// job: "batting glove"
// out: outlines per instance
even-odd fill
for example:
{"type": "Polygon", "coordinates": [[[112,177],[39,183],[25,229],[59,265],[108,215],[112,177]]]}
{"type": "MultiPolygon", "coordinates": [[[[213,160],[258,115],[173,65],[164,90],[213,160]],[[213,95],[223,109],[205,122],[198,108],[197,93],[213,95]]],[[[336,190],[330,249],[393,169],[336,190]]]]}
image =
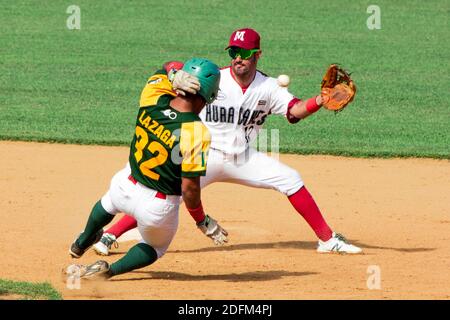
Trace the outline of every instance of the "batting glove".
{"type": "Polygon", "coordinates": [[[173,88],[178,94],[185,95],[187,91],[187,93],[196,94],[200,89],[200,83],[196,77],[182,70],[175,71],[173,68],[174,71],[171,70],[169,73],[169,79],[172,83],[173,88]]]}
{"type": "Polygon", "coordinates": [[[228,237],[228,232],[219,225],[216,220],[215,220],[208,215],[207,214],[205,218],[202,222],[198,223],[197,222],[197,227],[207,236],[212,239],[215,245],[224,245],[227,241],[228,243],[227,235],[228,237]]]}

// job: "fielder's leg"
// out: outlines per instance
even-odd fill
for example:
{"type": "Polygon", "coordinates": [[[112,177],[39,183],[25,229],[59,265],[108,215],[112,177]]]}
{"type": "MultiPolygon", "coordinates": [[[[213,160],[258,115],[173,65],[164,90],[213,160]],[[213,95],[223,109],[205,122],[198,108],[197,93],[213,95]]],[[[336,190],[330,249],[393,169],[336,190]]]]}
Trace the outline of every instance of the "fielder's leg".
{"type": "Polygon", "coordinates": [[[132,216],[124,215],[121,219],[108,229],[104,232],[101,238],[98,242],[94,244],[93,248],[96,253],[104,256],[108,256],[111,248],[114,243],[118,248],[117,239],[124,233],[137,227],[137,222],[132,216]]]}
{"type": "Polygon", "coordinates": [[[126,232],[137,227],[137,222],[133,217],[126,215],[124,215],[120,220],[109,228],[104,233],[110,234],[115,236],[116,240],[118,238],[126,232]]]}
{"type": "Polygon", "coordinates": [[[323,241],[328,241],[332,236],[332,231],[326,222],[321,213],[316,203],[304,185],[297,192],[292,195],[288,196],[289,201],[296,210],[305,220],[313,230],[316,234],[319,239],[323,241]]]}
{"type": "Polygon", "coordinates": [[[226,161],[225,170],[227,177],[231,182],[235,182],[249,186],[276,190],[286,195],[297,212],[301,214],[316,234],[319,239],[326,241],[332,237],[332,232],[323,217],[315,202],[305,187],[303,182],[298,172],[264,153],[256,151],[255,149],[249,148],[246,152],[233,159],[226,161]]]}
{"type": "Polygon", "coordinates": [[[318,252],[328,252],[337,251],[351,253],[360,253],[361,249],[346,243],[344,238],[338,234],[335,234],[328,225],[314,200],[306,188],[298,172],[265,153],[259,152],[249,147],[246,152],[236,157],[224,161],[225,180],[249,186],[276,190],[286,195],[294,208],[305,220],[315,233],[319,239],[318,252]]]}

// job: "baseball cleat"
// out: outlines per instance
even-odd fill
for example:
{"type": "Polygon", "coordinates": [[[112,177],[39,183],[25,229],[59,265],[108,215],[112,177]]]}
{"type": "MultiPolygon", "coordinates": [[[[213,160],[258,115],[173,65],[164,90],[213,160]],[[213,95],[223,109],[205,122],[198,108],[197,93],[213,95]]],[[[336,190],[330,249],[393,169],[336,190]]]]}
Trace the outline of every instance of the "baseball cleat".
{"type": "Polygon", "coordinates": [[[333,232],[332,238],[327,241],[323,241],[319,240],[318,245],[317,252],[322,253],[337,253],[358,254],[362,252],[362,249],[358,247],[348,243],[344,236],[340,234],[333,232]]]}
{"type": "MultiPolygon", "coordinates": [[[[78,241],[79,237],[72,243],[69,249],[69,254],[74,258],[80,258],[92,245],[93,244],[97,242],[101,239],[103,233],[103,229],[100,229],[95,235],[95,237],[92,242],[92,244],[88,246],[89,247],[83,249],[78,245],[78,241]]],[[[81,232],[80,235],[82,234],[81,232]]]]}
{"type": "Polygon", "coordinates": [[[72,258],[79,258],[84,254],[85,250],[81,249],[77,244],[77,241],[74,241],[69,249],[69,254],[70,254],[72,258]]]}
{"type": "Polygon", "coordinates": [[[103,260],[99,260],[94,263],[90,265],[85,266],[82,270],[80,277],[86,279],[102,279],[104,280],[110,278],[111,276],[109,272],[110,271],[110,267],[109,263],[103,260]]]}
{"type": "Polygon", "coordinates": [[[116,240],[116,238],[113,234],[105,233],[104,233],[99,242],[96,243],[93,247],[94,250],[98,255],[107,256],[109,255],[109,251],[114,243],[115,248],[118,248],[118,244],[116,240]]]}

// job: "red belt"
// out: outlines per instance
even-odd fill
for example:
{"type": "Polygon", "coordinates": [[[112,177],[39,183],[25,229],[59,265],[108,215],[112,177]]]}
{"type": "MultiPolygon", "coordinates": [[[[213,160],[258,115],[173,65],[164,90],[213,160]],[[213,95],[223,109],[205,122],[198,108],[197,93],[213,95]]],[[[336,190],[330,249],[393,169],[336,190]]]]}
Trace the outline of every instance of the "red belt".
{"type": "MultiPolygon", "coordinates": [[[[166,195],[158,191],[157,192],[155,196],[157,198],[162,199],[166,199],[166,195]]],[[[129,175],[128,179],[134,184],[136,185],[137,181],[132,175],[129,175]]]]}

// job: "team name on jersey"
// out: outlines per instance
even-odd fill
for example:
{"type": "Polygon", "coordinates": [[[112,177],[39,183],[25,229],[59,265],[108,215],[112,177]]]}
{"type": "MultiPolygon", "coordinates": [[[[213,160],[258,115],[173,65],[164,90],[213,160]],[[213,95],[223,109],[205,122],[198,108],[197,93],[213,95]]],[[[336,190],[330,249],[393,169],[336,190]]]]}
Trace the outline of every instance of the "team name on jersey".
{"type": "Polygon", "coordinates": [[[264,123],[266,118],[268,114],[266,110],[251,110],[240,107],[237,118],[235,117],[236,113],[235,108],[231,107],[227,108],[216,105],[207,105],[205,109],[205,122],[236,123],[239,125],[245,126],[254,124],[261,125],[264,123]]]}
{"type": "Polygon", "coordinates": [[[139,116],[139,123],[158,138],[165,144],[170,148],[173,148],[173,145],[177,138],[172,132],[164,127],[164,125],[160,124],[155,120],[154,120],[147,114],[144,109],[139,116]]]}

